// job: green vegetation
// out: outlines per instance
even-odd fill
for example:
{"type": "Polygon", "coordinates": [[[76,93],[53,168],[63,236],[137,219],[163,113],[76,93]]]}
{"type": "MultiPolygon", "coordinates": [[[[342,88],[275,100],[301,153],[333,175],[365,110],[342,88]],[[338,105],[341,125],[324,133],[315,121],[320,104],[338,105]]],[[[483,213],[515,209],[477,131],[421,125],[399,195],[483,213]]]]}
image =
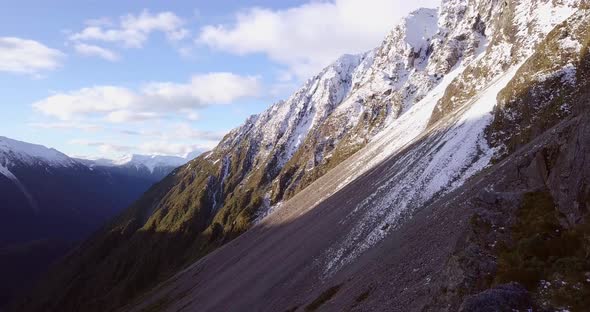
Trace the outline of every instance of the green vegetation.
{"type": "Polygon", "coordinates": [[[580,20],[569,20],[556,27],[538,47],[535,52],[519,70],[513,80],[498,95],[498,106],[494,112],[494,119],[487,132],[488,139],[494,146],[502,148],[500,158],[512,153],[525,144],[531,141],[534,137],[555,125],[571,114],[575,107],[586,100],[585,93],[589,86],[588,47],[590,43],[590,19],[586,18],[580,20]],[[575,83],[563,82],[563,75],[552,75],[563,69],[567,64],[576,66],[575,77],[575,83]],[[568,36],[582,44],[580,51],[573,49],[564,49],[560,41],[568,36]]]}
{"type": "Polygon", "coordinates": [[[342,284],[340,284],[329,288],[323,292],[311,303],[305,307],[305,311],[315,311],[322,305],[330,300],[335,296],[342,286],[342,284]]]}
{"type": "Polygon", "coordinates": [[[527,193],[518,214],[518,220],[512,228],[513,243],[508,246],[499,247],[498,271],[494,282],[498,284],[513,281],[523,284],[541,304],[553,307],[566,307],[574,311],[582,311],[590,306],[590,217],[583,224],[579,224],[571,228],[566,228],[560,225],[558,212],[555,207],[552,197],[548,191],[527,193]]]}

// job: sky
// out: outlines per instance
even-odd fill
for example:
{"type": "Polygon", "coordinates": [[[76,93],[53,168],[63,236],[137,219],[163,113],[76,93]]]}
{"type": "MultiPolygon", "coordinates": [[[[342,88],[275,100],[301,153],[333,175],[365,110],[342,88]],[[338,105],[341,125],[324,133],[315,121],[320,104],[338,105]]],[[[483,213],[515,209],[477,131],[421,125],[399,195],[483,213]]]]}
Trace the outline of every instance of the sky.
{"type": "Polygon", "coordinates": [[[185,156],[189,152],[212,149],[228,131],[242,124],[249,115],[259,113],[278,100],[285,99],[308,79],[343,54],[364,52],[376,47],[403,16],[420,7],[436,7],[440,0],[362,0],[300,1],[296,0],[138,1],[29,1],[0,1],[0,129],[0,136],[48,146],[75,157],[116,159],[131,153],[185,156]]]}

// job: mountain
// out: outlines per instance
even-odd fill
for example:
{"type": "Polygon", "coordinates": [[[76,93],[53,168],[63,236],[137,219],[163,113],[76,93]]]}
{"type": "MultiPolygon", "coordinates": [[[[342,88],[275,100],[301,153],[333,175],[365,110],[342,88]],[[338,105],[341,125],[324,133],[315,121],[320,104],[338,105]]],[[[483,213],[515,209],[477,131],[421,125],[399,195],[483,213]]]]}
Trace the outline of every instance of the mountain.
{"type": "Polygon", "coordinates": [[[18,290],[30,284],[56,259],[63,255],[77,242],[85,238],[135,200],[154,183],[170,172],[175,164],[181,164],[180,160],[172,158],[133,157],[129,162],[116,167],[89,166],[56,150],[3,137],[0,137],[0,199],[2,197],[0,229],[0,260],[4,269],[0,273],[4,277],[0,286],[3,294],[0,303],[4,303],[18,290]]]}
{"type": "Polygon", "coordinates": [[[140,177],[151,180],[154,182],[160,181],[174,169],[184,164],[191,159],[192,154],[186,158],[174,156],[152,155],[145,155],[131,154],[116,160],[106,159],[75,159],[92,168],[99,168],[103,170],[131,176],[140,177]]]}
{"type": "Polygon", "coordinates": [[[3,137],[0,137],[0,188],[5,205],[2,211],[5,217],[2,226],[1,243],[11,243],[43,238],[56,238],[70,240],[76,240],[88,234],[128,205],[162,176],[168,174],[176,164],[182,164],[185,159],[170,157],[133,156],[126,161],[108,166],[74,159],[56,150],[3,137]],[[55,226],[58,224],[66,224],[69,226],[55,226]]]}
{"type": "Polygon", "coordinates": [[[348,311],[439,311],[582,310],[588,306],[589,240],[590,174],[587,164],[590,142],[590,87],[590,8],[584,0],[444,0],[438,10],[420,9],[403,20],[376,49],[360,55],[345,55],[313,77],[288,99],[275,104],[225,136],[217,147],[176,169],[53,270],[42,286],[15,310],[30,311],[106,311],[120,309],[126,311],[348,311]]]}

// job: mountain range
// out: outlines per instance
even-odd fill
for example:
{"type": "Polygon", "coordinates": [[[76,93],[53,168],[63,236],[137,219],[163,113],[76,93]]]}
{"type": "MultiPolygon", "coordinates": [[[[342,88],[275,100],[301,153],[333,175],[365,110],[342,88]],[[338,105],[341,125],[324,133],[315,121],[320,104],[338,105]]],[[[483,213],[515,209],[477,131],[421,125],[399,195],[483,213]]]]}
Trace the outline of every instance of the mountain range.
{"type": "Polygon", "coordinates": [[[85,159],[77,158],[76,160],[93,169],[99,169],[111,172],[116,172],[131,176],[143,177],[156,182],[161,180],[174,169],[184,164],[194,157],[188,155],[186,158],[175,156],[153,155],[146,155],[130,154],[116,160],[99,158],[100,159],[85,159]]]}
{"type": "Polygon", "coordinates": [[[5,303],[12,296],[13,292],[23,288],[42,273],[54,260],[65,254],[67,250],[86,237],[120,212],[135,200],[154,183],[160,180],[175,168],[187,162],[184,158],[176,157],[134,155],[120,162],[102,163],[74,159],[56,150],[0,136],[0,196],[2,200],[0,228],[0,252],[3,266],[1,289],[3,294],[0,303],[5,303]]]}
{"type": "Polygon", "coordinates": [[[292,96],[247,119],[244,124],[228,133],[218,146],[174,170],[54,267],[37,289],[13,307],[15,311],[435,311],[585,310],[590,304],[590,216],[590,102],[590,5],[582,0],[443,0],[439,9],[419,9],[401,21],[375,49],[359,55],[344,55],[303,84],[292,96]]]}

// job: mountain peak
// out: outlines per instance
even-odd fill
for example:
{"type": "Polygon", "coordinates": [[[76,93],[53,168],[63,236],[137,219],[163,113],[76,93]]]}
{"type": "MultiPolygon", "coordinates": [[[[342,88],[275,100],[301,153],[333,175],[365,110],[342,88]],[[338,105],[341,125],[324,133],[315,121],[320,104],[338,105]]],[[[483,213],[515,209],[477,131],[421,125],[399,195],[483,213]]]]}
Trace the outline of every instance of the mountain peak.
{"type": "Polygon", "coordinates": [[[66,155],[52,148],[49,148],[42,145],[28,143],[0,136],[0,156],[6,160],[11,161],[21,161],[28,164],[34,163],[40,160],[55,166],[69,166],[77,162],[66,155]]]}
{"type": "Polygon", "coordinates": [[[406,17],[403,20],[400,26],[404,31],[405,38],[405,42],[415,49],[419,49],[433,36],[438,32],[438,9],[422,8],[411,13],[406,17]]]}

